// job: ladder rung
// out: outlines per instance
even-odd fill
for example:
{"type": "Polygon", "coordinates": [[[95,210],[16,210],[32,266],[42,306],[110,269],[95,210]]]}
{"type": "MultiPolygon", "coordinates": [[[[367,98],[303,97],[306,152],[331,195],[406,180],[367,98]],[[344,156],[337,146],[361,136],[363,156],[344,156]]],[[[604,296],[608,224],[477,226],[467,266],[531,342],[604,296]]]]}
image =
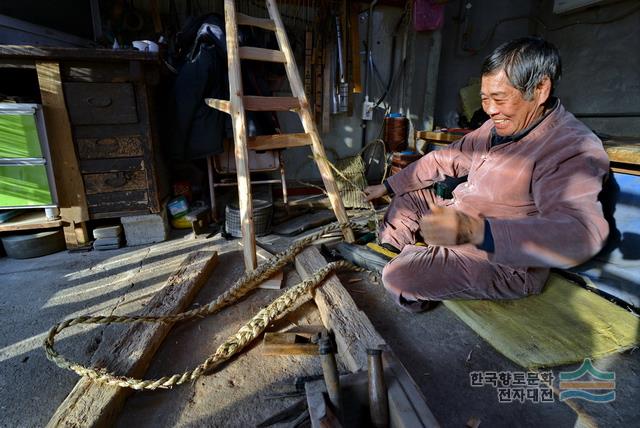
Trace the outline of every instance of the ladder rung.
{"type": "Polygon", "coordinates": [[[276,27],[274,21],[268,19],[258,18],[247,15],[241,13],[237,13],[236,16],[238,25],[247,25],[256,27],[261,28],[267,30],[275,31],[276,27]]]}
{"type": "Polygon", "coordinates": [[[285,55],[281,51],[261,48],[251,47],[239,47],[238,49],[239,57],[242,59],[264,61],[271,62],[286,63],[285,55]]]}
{"type": "Polygon", "coordinates": [[[208,106],[231,115],[230,105],[230,101],[211,98],[206,98],[205,101],[208,106]]]}
{"type": "Polygon", "coordinates": [[[295,133],[293,134],[280,134],[249,137],[247,141],[248,148],[252,150],[270,150],[305,146],[312,144],[310,135],[305,133],[295,133]]]}
{"type": "Polygon", "coordinates": [[[252,96],[244,96],[243,101],[245,110],[252,111],[287,111],[299,109],[300,105],[298,98],[292,97],[274,97],[252,96]]]}

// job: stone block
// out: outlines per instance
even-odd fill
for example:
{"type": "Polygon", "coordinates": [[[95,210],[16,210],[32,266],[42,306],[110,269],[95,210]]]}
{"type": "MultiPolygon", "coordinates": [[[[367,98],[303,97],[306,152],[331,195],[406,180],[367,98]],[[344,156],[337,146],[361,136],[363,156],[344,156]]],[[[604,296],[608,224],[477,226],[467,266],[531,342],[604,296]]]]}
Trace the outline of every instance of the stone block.
{"type": "Polygon", "coordinates": [[[169,229],[166,208],[159,214],[153,214],[130,216],[121,218],[121,222],[123,227],[127,246],[132,246],[141,245],[165,241],[167,239],[169,229]]]}

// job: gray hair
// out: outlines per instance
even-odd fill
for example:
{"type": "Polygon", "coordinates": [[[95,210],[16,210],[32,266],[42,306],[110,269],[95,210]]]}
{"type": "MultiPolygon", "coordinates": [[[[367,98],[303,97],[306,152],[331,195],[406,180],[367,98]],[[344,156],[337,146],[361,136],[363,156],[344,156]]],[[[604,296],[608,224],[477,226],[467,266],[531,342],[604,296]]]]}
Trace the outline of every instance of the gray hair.
{"type": "Polygon", "coordinates": [[[511,84],[522,93],[525,99],[530,100],[536,87],[547,77],[551,80],[551,93],[561,75],[561,59],[557,48],[552,44],[539,37],[531,37],[520,38],[504,43],[494,50],[484,61],[482,68],[482,75],[489,75],[503,70],[511,84]]]}

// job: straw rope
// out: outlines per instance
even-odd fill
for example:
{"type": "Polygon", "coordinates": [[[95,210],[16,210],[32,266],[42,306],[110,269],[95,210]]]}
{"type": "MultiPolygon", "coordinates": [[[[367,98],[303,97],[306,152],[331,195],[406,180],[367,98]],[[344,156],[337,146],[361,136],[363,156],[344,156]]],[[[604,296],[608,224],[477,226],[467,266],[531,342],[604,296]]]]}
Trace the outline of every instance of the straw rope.
{"type": "Polygon", "coordinates": [[[263,332],[270,323],[281,318],[302,304],[311,299],[311,293],[328,275],[337,270],[344,269],[359,271],[365,270],[343,260],[330,263],[316,272],[311,277],[292,287],[259,312],[246,324],[219,346],[217,350],[193,370],[156,379],[145,380],[116,375],[104,369],[88,367],[68,359],[54,349],[55,336],[68,327],[80,324],[95,324],[149,322],[161,322],[172,323],[210,315],[239,300],[263,281],[279,271],[308,245],[326,234],[343,228],[357,226],[352,223],[341,225],[334,223],[311,235],[300,240],[284,251],[272,257],[256,269],[246,273],[236,281],[231,288],[207,305],[193,310],[167,316],[82,316],[66,320],[53,326],[44,342],[44,346],[47,358],[61,368],[73,371],[79,375],[101,383],[139,390],[152,390],[171,387],[195,380],[208,371],[218,366],[240,351],[263,332]]]}

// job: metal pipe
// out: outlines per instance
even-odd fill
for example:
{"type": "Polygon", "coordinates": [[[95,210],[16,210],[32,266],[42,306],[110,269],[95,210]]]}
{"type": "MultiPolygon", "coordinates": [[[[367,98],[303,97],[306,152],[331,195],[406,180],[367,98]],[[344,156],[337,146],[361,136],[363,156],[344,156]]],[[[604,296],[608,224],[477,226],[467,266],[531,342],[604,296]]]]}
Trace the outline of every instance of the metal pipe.
{"type": "Polygon", "coordinates": [[[387,390],[384,378],[384,371],[382,366],[381,349],[367,349],[368,361],[368,385],[369,407],[371,422],[373,427],[378,428],[388,427],[389,421],[389,412],[387,390]]]}
{"type": "MultiPolygon", "coordinates": [[[[378,0],[374,0],[370,3],[367,22],[366,48],[365,57],[365,63],[364,86],[363,84],[364,89],[363,93],[366,99],[368,96],[368,91],[369,89],[368,84],[370,61],[371,49],[370,45],[371,41],[371,25],[373,17],[373,10],[375,6],[378,2],[378,0]]],[[[362,133],[361,140],[361,145],[363,148],[366,144],[367,121],[363,119],[361,122],[362,133]]]]}

